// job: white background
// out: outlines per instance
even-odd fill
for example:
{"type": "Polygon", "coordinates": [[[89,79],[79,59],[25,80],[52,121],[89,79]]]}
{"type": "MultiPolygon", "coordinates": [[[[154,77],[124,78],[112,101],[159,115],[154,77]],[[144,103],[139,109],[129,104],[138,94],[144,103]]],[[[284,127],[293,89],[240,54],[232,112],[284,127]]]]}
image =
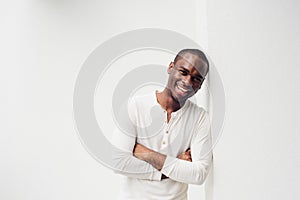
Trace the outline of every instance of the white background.
{"type": "Polygon", "coordinates": [[[220,200],[228,199],[240,200],[257,199],[278,200],[287,199],[292,200],[299,199],[300,193],[298,186],[300,185],[300,175],[299,171],[300,165],[300,130],[299,126],[300,116],[300,67],[299,53],[300,49],[300,29],[299,25],[300,13],[300,1],[282,1],[278,0],[272,1],[215,1],[208,1],[208,25],[209,53],[222,77],[227,99],[226,104],[226,118],[223,135],[215,150],[215,165],[213,187],[213,199],[220,200]]]}
{"type": "Polygon", "coordinates": [[[225,89],[226,99],[226,119],[222,136],[215,150],[215,159],[213,169],[206,186],[206,196],[202,192],[203,187],[192,187],[189,199],[201,199],[222,200],[285,199],[294,200],[300,197],[299,187],[300,150],[299,146],[300,92],[299,69],[300,35],[299,21],[300,17],[300,3],[295,0],[235,1],[231,0],[217,1],[198,1],[161,0],[145,1],[132,0],[124,1],[36,0],[20,1],[1,2],[0,9],[1,36],[0,41],[1,91],[0,169],[0,199],[10,200],[67,199],[114,199],[118,190],[120,177],[96,162],[83,148],[76,133],[73,120],[72,101],[74,84],[81,65],[94,48],[114,35],[137,28],[162,28],[177,31],[199,42],[207,51],[221,75],[225,89]]]}

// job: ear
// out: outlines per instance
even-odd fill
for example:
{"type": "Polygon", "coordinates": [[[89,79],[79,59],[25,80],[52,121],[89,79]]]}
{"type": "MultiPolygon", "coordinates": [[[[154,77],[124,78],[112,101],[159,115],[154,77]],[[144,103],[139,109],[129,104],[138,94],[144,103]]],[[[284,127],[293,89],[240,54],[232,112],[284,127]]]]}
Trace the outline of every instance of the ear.
{"type": "Polygon", "coordinates": [[[174,62],[170,62],[167,72],[169,73],[167,74],[170,74],[174,67],[174,62]]]}

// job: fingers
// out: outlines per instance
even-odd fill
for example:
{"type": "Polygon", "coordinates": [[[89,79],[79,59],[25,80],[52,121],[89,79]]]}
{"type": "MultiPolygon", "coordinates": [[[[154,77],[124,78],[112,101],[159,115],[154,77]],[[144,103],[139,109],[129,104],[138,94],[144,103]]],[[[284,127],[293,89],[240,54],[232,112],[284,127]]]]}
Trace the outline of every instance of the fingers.
{"type": "Polygon", "coordinates": [[[184,155],[184,160],[190,161],[191,160],[191,156],[189,155],[184,155]]]}
{"type": "Polygon", "coordinates": [[[185,153],[184,151],[185,159],[186,160],[191,162],[192,160],[191,155],[191,151],[189,148],[185,153]]]}
{"type": "Polygon", "coordinates": [[[191,154],[191,149],[189,148],[183,153],[186,153],[191,154]]]}
{"type": "Polygon", "coordinates": [[[191,160],[191,156],[190,153],[186,152],[185,155],[186,160],[191,160]]]}
{"type": "Polygon", "coordinates": [[[191,156],[189,152],[184,152],[178,156],[179,159],[189,161],[191,162],[192,161],[191,156]]]}

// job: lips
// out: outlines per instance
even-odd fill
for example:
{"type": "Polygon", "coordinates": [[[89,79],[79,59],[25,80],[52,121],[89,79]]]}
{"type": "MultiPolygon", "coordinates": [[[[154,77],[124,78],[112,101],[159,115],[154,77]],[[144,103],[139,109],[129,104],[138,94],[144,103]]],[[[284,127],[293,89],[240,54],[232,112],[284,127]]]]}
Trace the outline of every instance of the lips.
{"type": "Polygon", "coordinates": [[[193,91],[192,90],[190,87],[183,86],[185,85],[179,84],[177,82],[176,87],[178,90],[178,91],[181,95],[185,95],[193,91]]]}

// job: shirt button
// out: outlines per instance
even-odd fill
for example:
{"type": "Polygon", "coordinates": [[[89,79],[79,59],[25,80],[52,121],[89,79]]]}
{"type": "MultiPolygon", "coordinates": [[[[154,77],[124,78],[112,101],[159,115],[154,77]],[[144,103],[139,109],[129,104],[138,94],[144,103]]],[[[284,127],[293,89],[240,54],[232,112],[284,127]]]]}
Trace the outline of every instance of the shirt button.
{"type": "Polygon", "coordinates": [[[163,141],[162,144],[165,144],[167,142],[163,141]]]}
{"type": "Polygon", "coordinates": [[[168,131],[166,131],[165,134],[168,134],[168,131]]]}

